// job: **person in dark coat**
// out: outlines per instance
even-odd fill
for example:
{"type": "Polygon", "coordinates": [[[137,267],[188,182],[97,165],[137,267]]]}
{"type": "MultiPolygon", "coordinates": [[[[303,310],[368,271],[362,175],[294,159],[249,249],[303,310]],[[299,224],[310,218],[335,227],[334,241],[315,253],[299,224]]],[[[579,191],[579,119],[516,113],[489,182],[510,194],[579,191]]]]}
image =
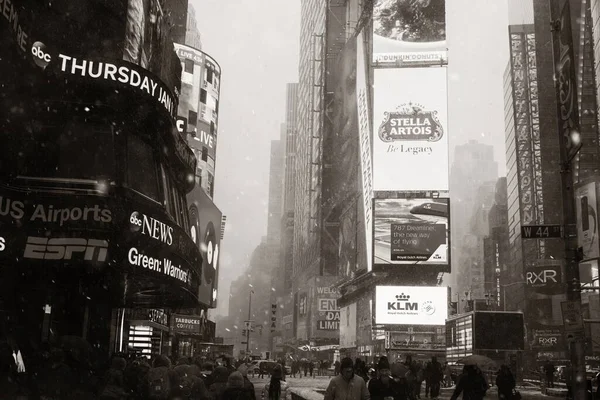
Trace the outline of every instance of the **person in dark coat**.
{"type": "Polygon", "coordinates": [[[554,374],[556,369],[552,362],[548,360],[547,360],[543,367],[546,379],[546,384],[548,388],[554,388],[554,374]]]}
{"type": "Polygon", "coordinates": [[[209,388],[209,391],[213,400],[222,400],[223,393],[227,387],[229,373],[226,368],[222,366],[217,366],[212,374],[213,376],[212,383],[209,388]]]}
{"type": "Polygon", "coordinates": [[[487,392],[488,385],[483,375],[477,366],[473,365],[467,365],[463,368],[463,372],[459,378],[457,385],[451,397],[451,400],[456,400],[461,393],[463,394],[463,400],[482,400],[487,392]]]}
{"type": "Polygon", "coordinates": [[[387,357],[381,357],[377,366],[377,378],[370,380],[368,386],[371,400],[384,400],[389,397],[394,397],[395,393],[392,384],[390,365],[387,357]]]}
{"type": "Polygon", "coordinates": [[[111,366],[105,376],[103,389],[99,398],[100,400],[119,399],[125,399],[127,394],[125,387],[124,374],[127,364],[125,359],[121,357],[115,357],[112,359],[111,366]]]}
{"type": "Polygon", "coordinates": [[[246,387],[245,389],[244,379],[241,373],[236,371],[229,375],[226,388],[223,393],[220,399],[214,399],[217,400],[251,400],[251,395],[246,387]]]}
{"type": "Polygon", "coordinates": [[[516,386],[516,382],[514,377],[511,372],[508,366],[502,365],[496,378],[496,385],[498,389],[498,396],[500,400],[510,400],[512,397],[512,393],[516,386]]]}
{"type": "Polygon", "coordinates": [[[444,375],[443,368],[441,364],[437,359],[437,357],[433,356],[430,363],[427,364],[429,369],[426,374],[426,375],[429,380],[430,390],[430,395],[433,400],[439,397],[441,384],[444,375]]]}
{"type": "Polygon", "coordinates": [[[243,364],[239,366],[238,370],[242,375],[244,379],[244,387],[250,392],[252,400],[256,400],[256,396],[254,384],[249,380],[248,375],[248,367],[244,364],[243,364]]]}

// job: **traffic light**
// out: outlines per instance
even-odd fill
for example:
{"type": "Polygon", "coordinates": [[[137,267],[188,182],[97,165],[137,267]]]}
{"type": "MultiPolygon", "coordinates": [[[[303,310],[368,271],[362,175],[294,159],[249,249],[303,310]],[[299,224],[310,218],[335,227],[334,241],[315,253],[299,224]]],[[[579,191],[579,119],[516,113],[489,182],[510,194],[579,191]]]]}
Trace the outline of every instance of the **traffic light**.
{"type": "Polygon", "coordinates": [[[244,328],[242,331],[242,335],[245,336],[247,335],[247,332],[244,328]]]}

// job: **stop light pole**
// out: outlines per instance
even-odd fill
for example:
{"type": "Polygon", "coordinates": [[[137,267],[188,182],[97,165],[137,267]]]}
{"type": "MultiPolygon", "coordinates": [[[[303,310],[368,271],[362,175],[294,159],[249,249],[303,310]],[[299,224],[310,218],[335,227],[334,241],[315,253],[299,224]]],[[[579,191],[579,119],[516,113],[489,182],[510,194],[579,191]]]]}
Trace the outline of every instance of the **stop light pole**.
{"type": "MultiPolygon", "coordinates": [[[[567,299],[571,306],[580,308],[581,302],[581,291],[579,281],[579,263],[581,259],[578,246],[577,233],[577,223],[573,185],[573,177],[571,167],[571,162],[581,148],[577,95],[577,83],[575,75],[576,65],[576,60],[574,56],[569,1],[565,1],[561,10],[559,0],[549,0],[554,58],[555,83],[557,102],[558,135],[560,150],[561,181],[562,187],[563,218],[567,287],[567,299]]],[[[584,349],[585,336],[582,327],[577,332],[573,330],[569,346],[571,363],[573,373],[571,379],[572,395],[575,400],[584,400],[586,396],[586,383],[584,349]]],[[[565,321],[565,331],[567,326],[565,321]]],[[[565,316],[563,312],[563,321],[565,316]]]]}

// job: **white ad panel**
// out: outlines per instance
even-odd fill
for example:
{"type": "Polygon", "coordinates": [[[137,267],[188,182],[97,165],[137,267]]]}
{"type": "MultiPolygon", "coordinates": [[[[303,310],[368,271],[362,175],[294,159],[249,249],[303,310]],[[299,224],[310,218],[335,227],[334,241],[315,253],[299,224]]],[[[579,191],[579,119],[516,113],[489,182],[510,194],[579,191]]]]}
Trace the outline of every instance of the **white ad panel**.
{"type": "Polygon", "coordinates": [[[405,0],[375,0],[373,10],[373,61],[377,64],[395,64],[434,63],[447,62],[446,25],[445,0],[429,0],[425,1],[405,0]]]}
{"type": "Polygon", "coordinates": [[[378,191],[425,191],[430,190],[445,191],[449,189],[448,159],[447,72],[446,67],[432,67],[428,68],[374,69],[373,154],[373,190],[378,191]]]}
{"type": "Polygon", "coordinates": [[[600,251],[598,233],[598,223],[596,187],[596,182],[592,182],[575,187],[575,191],[577,219],[577,223],[578,245],[583,248],[583,259],[586,260],[598,258],[600,251]]]}
{"type": "Polygon", "coordinates": [[[371,128],[369,117],[367,78],[365,67],[364,33],[362,31],[357,38],[357,70],[356,74],[358,115],[359,131],[359,138],[360,142],[359,146],[361,167],[362,198],[364,209],[364,220],[366,245],[367,267],[367,271],[372,271],[372,235],[373,213],[372,205],[373,191],[373,181],[371,151],[371,128]]]}
{"type": "Polygon", "coordinates": [[[403,286],[376,286],[376,324],[411,325],[444,325],[447,317],[448,308],[447,299],[447,287],[403,286]]]}
{"type": "Polygon", "coordinates": [[[354,303],[341,309],[340,326],[340,348],[352,348],[356,347],[357,335],[357,305],[358,304],[354,303]]]}

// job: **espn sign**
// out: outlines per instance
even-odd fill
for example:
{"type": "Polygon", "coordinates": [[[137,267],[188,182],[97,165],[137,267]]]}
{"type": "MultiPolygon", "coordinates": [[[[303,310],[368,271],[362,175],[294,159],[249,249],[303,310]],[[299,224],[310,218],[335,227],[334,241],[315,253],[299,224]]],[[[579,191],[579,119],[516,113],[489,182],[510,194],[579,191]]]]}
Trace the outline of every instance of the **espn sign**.
{"type": "Polygon", "coordinates": [[[37,237],[29,236],[27,241],[23,256],[23,258],[45,260],[69,260],[76,259],[93,262],[102,262],[106,261],[108,249],[108,241],[96,239],[72,238],[55,238],[37,237]]]}

